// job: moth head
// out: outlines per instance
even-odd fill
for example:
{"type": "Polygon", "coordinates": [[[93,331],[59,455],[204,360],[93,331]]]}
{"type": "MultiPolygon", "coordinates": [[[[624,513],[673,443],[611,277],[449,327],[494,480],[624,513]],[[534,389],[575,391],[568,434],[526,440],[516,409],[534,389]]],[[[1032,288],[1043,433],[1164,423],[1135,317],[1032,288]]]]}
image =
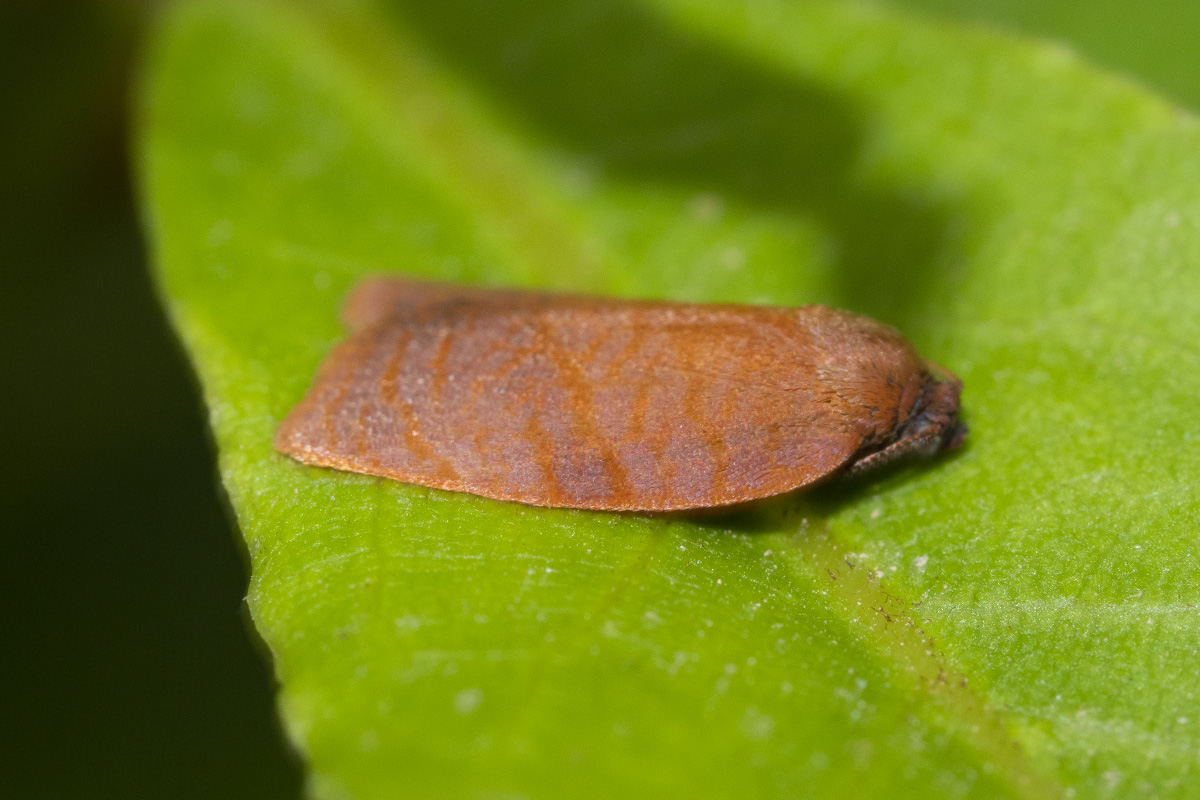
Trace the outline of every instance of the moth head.
{"type": "Polygon", "coordinates": [[[958,418],[962,383],[953,373],[930,361],[922,361],[923,380],[921,390],[908,415],[885,441],[856,456],[842,474],[848,477],[857,476],[904,458],[931,458],[943,452],[955,450],[961,446],[968,432],[967,426],[958,418]]]}

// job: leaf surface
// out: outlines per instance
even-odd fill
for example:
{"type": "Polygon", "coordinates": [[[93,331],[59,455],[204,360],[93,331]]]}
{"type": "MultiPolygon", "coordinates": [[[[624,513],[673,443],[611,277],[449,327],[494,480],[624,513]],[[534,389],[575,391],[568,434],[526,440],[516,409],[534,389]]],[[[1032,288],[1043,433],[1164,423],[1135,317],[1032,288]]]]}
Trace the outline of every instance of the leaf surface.
{"type": "Polygon", "coordinates": [[[1195,796],[1200,746],[1197,449],[1200,132],[1192,118],[1056,49],[843,4],[708,1],[408,2],[378,5],[182,2],[165,17],[146,67],[139,140],[146,214],[164,299],[200,373],[227,487],[252,559],[252,617],[276,660],[284,722],[308,759],[318,797],[467,796],[936,797],[1195,796]],[[361,275],[387,271],[496,285],[544,286],[629,296],[780,303],[823,302],[862,311],[899,326],[924,353],[962,376],[972,439],[960,456],[734,517],[664,519],[529,508],[298,465],[271,451],[274,430],[343,332],[336,317],[341,297],[361,275]]]}

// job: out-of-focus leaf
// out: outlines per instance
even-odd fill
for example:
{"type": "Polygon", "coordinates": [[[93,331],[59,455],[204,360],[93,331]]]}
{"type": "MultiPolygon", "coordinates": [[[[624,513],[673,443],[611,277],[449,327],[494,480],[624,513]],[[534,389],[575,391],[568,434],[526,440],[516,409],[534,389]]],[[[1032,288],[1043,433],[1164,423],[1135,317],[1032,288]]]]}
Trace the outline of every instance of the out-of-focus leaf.
{"type": "Polygon", "coordinates": [[[1195,49],[1200,37],[1200,5],[1190,0],[1155,0],[1133,3],[1123,0],[882,0],[883,4],[903,9],[1003,27],[1007,29],[1055,39],[1077,48],[1081,54],[1097,63],[1130,75],[1194,110],[1200,107],[1200,70],[1195,70],[1195,49]]]}
{"type": "Polygon", "coordinates": [[[919,797],[1193,796],[1200,749],[1196,426],[1200,231],[1200,133],[1193,119],[1055,49],[856,7],[807,2],[410,0],[377,6],[186,2],[166,17],[148,65],[140,137],[146,205],[164,296],[201,375],[220,448],[221,470],[253,559],[253,618],[276,659],[284,720],[308,758],[319,797],[481,796],[919,797]],[[483,283],[550,286],[627,295],[845,305],[899,325],[923,352],[962,375],[973,438],[962,455],[854,487],[834,487],[751,516],[686,521],[533,509],[301,466],[271,452],[271,434],[342,332],[335,318],[341,296],[360,275],[387,270],[483,283]]]}

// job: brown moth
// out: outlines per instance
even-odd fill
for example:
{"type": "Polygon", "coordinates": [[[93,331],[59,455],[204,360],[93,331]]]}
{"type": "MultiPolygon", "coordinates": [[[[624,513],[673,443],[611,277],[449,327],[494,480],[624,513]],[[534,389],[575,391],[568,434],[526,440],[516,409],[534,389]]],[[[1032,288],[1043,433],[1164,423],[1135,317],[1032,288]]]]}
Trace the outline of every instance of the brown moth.
{"type": "Polygon", "coordinates": [[[927,457],[959,446],[967,430],[957,419],[961,383],[953,374],[922,358],[896,330],[866,317],[817,305],[792,307],[646,302],[467,287],[375,276],[357,285],[342,313],[353,334],[327,357],[306,396],[289,414],[275,435],[275,449],[303,462],[538,506],[654,512],[731,506],[800,489],[835,474],[856,474],[913,453],[927,457]]]}

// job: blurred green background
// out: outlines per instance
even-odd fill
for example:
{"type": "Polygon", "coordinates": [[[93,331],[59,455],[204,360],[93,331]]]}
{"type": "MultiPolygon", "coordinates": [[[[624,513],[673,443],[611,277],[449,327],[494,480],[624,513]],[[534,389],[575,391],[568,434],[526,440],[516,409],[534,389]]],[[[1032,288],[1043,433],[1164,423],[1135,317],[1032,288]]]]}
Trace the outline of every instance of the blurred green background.
{"type": "MultiPolygon", "coordinates": [[[[0,298],[0,368],[6,451],[0,488],[0,608],[4,610],[0,665],[0,798],[299,797],[303,770],[282,739],[273,711],[271,673],[244,618],[245,566],[219,490],[200,403],[191,374],[152,294],[131,190],[126,141],[129,82],[141,32],[153,14],[153,4],[94,2],[7,3],[0,7],[0,83],[4,112],[0,129],[0,235],[4,282],[0,298]]],[[[892,0],[891,5],[920,14],[992,25],[1064,41],[1102,65],[1135,78],[1189,108],[1200,108],[1200,75],[1194,54],[1200,39],[1200,2],[1178,0],[892,0]]]]}

